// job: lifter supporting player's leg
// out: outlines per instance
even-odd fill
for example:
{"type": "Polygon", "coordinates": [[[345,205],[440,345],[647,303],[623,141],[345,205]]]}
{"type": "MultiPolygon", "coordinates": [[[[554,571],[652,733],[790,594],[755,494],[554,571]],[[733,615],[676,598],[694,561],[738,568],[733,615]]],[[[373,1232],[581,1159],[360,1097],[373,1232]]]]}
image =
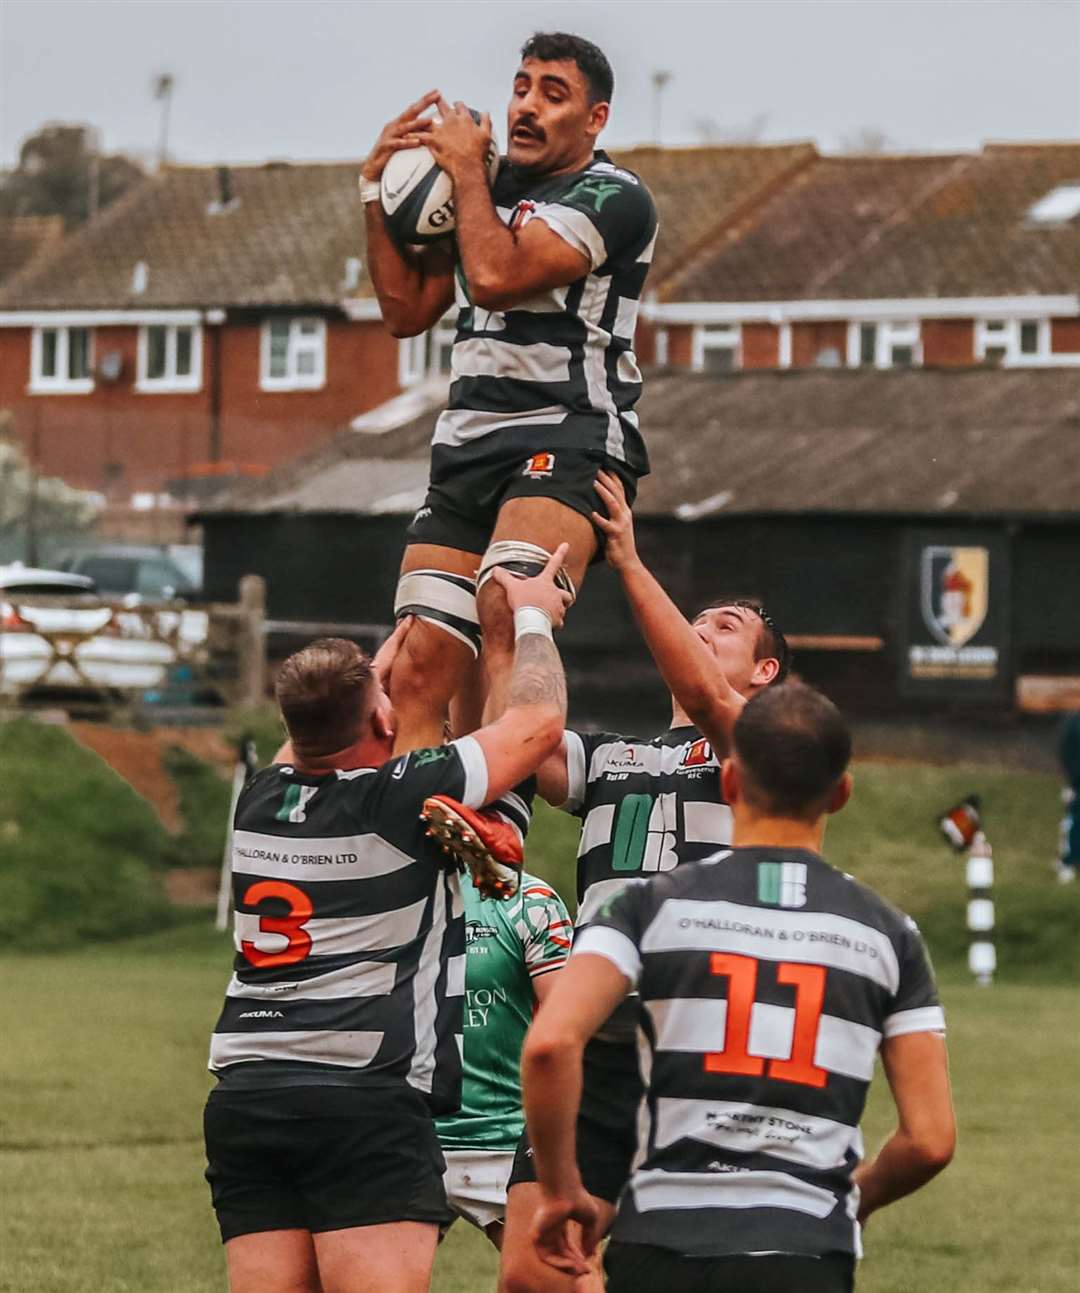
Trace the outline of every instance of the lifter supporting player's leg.
{"type": "MultiPolygon", "coordinates": [[[[499,512],[491,543],[515,541],[533,544],[551,554],[562,542],[571,545],[562,567],[579,590],[587,568],[596,552],[598,540],[592,522],[579,512],[554,498],[542,497],[514,497],[505,502],[499,512]]],[[[504,596],[494,580],[489,580],[477,593],[477,607],[483,641],[482,663],[485,688],[484,722],[494,721],[503,711],[514,651],[513,619],[504,596]]]]}
{"type": "Polygon", "coordinates": [[[432,544],[415,543],[407,545],[402,562],[398,604],[415,617],[393,665],[388,688],[396,715],[395,754],[442,744],[451,700],[458,692],[475,664],[480,632],[475,626],[475,606],[463,583],[474,580],[480,559],[476,554],[432,544]],[[469,613],[473,619],[472,628],[465,622],[469,613]],[[452,578],[440,580],[440,573],[452,578]]]}
{"type": "MultiPolygon", "coordinates": [[[[532,1238],[533,1222],[541,1200],[541,1188],[537,1182],[522,1181],[512,1185],[507,1196],[507,1210],[501,1253],[498,1293],[603,1293],[604,1286],[599,1251],[594,1258],[594,1269],[589,1275],[574,1278],[550,1266],[539,1257],[532,1238]]],[[[608,1201],[593,1197],[601,1212],[602,1228],[606,1233],[614,1218],[615,1209],[608,1201]]]]}

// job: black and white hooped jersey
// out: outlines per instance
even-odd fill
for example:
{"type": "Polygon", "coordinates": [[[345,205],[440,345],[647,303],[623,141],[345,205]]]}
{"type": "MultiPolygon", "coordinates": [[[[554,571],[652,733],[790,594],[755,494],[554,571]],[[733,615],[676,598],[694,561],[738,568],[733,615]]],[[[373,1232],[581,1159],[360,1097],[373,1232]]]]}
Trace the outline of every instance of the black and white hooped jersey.
{"type": "MultiPolygon", "coordinates": [[[[585,926],[599,907],[631,882],[650,879],[683,863],[700,860],[728,847],[731,838],[732,814],[722,797],[718,761],[709,742],[692,727],[678,727],[648,741],[610,734],[565,733],[569,794],[563,809],[582,818],[577,867],[578,929],[585,926]]],[[[601,1041],[631,1044],[636,1030],[633,1006],[627,1001],[617,1008],[598,1035],[601,1041]]]]}
{"type": "Polygon", "coordinates": [[[311,776],[284,764],[265,769],[252,777],[237,802],[232,843],[236,959],[224,1006],[211,1040],[210,1069],[232,1085],[328,1084],[379,1085],[403,1081],[423,1093],[436,1114],[458,1108],[461,1074],[459,1049],[465,953],[463,908],[457,876],[446,872],[444,856],[427,836],[419,814],[425,797],[441,792],[479,808],[487,792],[486,761],[476,740],[466,737],[442,747],[416,751],[380,766],[311,776]]]}
{"type": "Polygon", "coordinates": [[[915,922],[813,853],[797,849],[736,848],[718,865],[686,866],[647,885],[631,886],[602,907],[574,944],[574,954],[599,953],[616,964],[638,990],[639,1056],[647,1090],[639,1124],[639,1152],[612,1231],[616,1238],[701,1256],[775,1252],[818,1255],[831,1251],[858,1252],[857,1195],[850,1178],[863,1153],[858,1127],[882,1039],[945,1028],[931,969],[915,922]]]}
{"type": "Polygon", "coordinates": [[[569,795],[563,809],[582,819],[577,868],[578,927],[587,924],[593,912],[631,880],[650,878],[686,862],[700,860],[731,844],[732,814],[722,797],[718,760],[709,742],[692,727],[682,726],[648,740],[610,734],[565,733],[569,795]]]}
{"type": "Polygon", "coordinates": [[[637,313],[657,234],[657,218],[651,195],[640,179],[599,152],[584,170],[562,175],[527,176],[503,161],[491,192],[499,217],[516,230],[533,218],[543,221],[589,260],[590,272],[572,284],[545,292],[506,311],[489,311],[472,305],[460,267],[456,277],[457,327],[451,362],[451,391],[447,409],[438,419],[433,440],[436,450],[460,448],[493,432],[544,428],[546,449],[577,446],[597,448],[643,475],[649,468],[634,409],[643,381],[632,349],[637,313]]]}

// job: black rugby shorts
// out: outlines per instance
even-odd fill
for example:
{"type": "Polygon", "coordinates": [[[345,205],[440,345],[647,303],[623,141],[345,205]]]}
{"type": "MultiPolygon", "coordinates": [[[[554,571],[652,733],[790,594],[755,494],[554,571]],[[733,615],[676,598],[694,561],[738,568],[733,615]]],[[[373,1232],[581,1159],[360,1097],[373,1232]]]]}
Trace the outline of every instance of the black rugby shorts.
{"type": "Polygon", "coordinates": [[[664,1248],[613,1240],[607,1247],[604,1258],[607,1293],[731,1293],[852,1293],[854,1286],[854,1258],[849,1254],[837,1252],[818,1257],[783,1254],[756,1256],[689,1257],[664,1248]]]}
{"type": "MultiPolygon", "coordinates": [[[[578,1165],[584,1186],[589,1193],[614,1205],[627,1182],[636,1147],[638,1107],[643,1093],[635,1044],[605,1042],[594,1039],[588,1043],[584,1055],[582,1097],[576,1132],[578,1165]]],[[[536,1181],[532,1152],[526,1132],[519,1143],[507,1189],[519,1183],[536,1181]]]]}
{"type": "Polygon", "coordinates": [[[348,1087],[304,1086],[270,1090],[212,1090],[205,1107],[204,1120],[208,1180],[223,1242],[244,1234],[296,1228],[317,1232],[407,1220],[445,1224],[452,1216],[446,1204],[442,1178],[445,1165],[430,1113],[421,1095],[403,1084],[401,1089],[362,1090],[348,1087]]]}
{"type": "MultiPolygon", "coordinates": [[[[433,446],[431,476],[426,499],[407,529],[407,542],[433,544],[481,555],[488,548],[501,505],[514,498],[552,498],[586,517],[603,508],[594,487],[598,471],[608,470],[621,478],[631,505],[636,495],[637,476],[623,463],[609,457],[602,449],[578,445],[566,447],[545,436],[543,427],[533,427],[527,436],[523,431],[498,431],[484,437],[478,446],[449,447],[433,446]]],[[[603,551],[603,534],[596,530],[599,542],[598,557],[603,551]]]]}

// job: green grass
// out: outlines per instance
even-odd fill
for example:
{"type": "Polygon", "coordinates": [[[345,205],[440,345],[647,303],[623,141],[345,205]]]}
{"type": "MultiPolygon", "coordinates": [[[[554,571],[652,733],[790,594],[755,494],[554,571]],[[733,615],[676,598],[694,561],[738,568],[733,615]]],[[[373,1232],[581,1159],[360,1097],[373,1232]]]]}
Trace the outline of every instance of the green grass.
{"type": "Polygon", "coordinates": [[[160,882],[168,836],[152,808],[92,752],[76,744],[64,730],[23,719],[0,723],[0,886],[4,895],[5,944],[9,949],[48,950],[84,941],[116,939],[161,927],[173,919],[160,882]]]}
{"type": "MultiPolygon", "coordinates": [[[[228,941],[203,925],[190,924],[161,935],[47,957],[0,957],[5,984],[0,1024],[6,1040],[0,1070],[5,1099],[0,1134],[0,1291],[43,1293],[222,1293],[223,1263],[204,1183],[199,1114],[210,1082],[204,1070],[206,1047],[228,974],[228,941]]],[[[999,985],[983,990],[950,975],[944,983],[961,1141],[957,1162],[926,1191],[880,1214],[869,1227],[860,1293],[993,1293],[1071,1293],[1075,1286],[1075,1162],[1080,1146],[1080,1030],[1075,1029],[1080,993],[1076,986],[999,985]]],[[[459,1223],[438,1257],[435,1293],[474,1293],[493,1287],[494,1260],[482,1238],[459,1223]]],[[[878,1079],[865,1126],[868,1146],[877,1143],[890,1127],[888,1101],[878,1079]]]]}
{"type": "MultiPolygon", "coordinates": [[[[93,756],[55,729],[12,722],[0,727],[0,868],[9,919],[0,1008],[0,1087],[4,1094],[0,1133],[0,1293],[210,1293],[224,1290],[223,1264],[202,1172],[200,1112],[208,1088],[205,1051],[229,972],[230,947],[202,915],[179,922],[162,908],[157,881],[168,841],[154,813],[93,756]],[[169,921],[162,932],[38,956],[17,953],[81,939],[111,939],[169,921]]],[[[828,828],[829,859],[871,884],[921,920],[942,975],[962,1143],[956,1163],[925,1191],[876,1217],[869,1229],[859,1293],[1066,1293],[1076,1286],[1075,1164],[1080,1154],[1080,989],[1076,970],[1080,893],[1058,887],[1049,868],[1060,810],[1054,778],[1008,770],[860,764],[855,800],[828,828]],[[962,969],[965,950],[963,865],[938,839],[934,822],[940,810],[971,788],[982,791],[998,874],[1000,981],[990,990],[973,987],[962,969]]],[[[494,1258],[482,1237],[459,1223],[439,1254],[435,1293],[471,1293],[493,1287],[494,1258]]],[[[529,845],[527,867],[554,882],[571,902],[576,823],[540,806],[529,845]]],[[[865,1135],[871,1147],[889,1130],[889,1103],[879,1079],[871,1096],[865,1135]]],[[[189,770],[188,803],[216,793],[197,768],[189,770]]]]}

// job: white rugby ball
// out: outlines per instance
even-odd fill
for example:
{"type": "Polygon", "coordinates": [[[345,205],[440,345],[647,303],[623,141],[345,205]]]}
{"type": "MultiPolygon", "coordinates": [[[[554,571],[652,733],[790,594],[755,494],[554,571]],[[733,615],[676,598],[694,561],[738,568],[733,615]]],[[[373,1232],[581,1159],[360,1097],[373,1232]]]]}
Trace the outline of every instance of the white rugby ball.
{"type": "MultiPolygon", "coordinates": [[[[428,244],[453,233],[455,226],[454,198],[450,179],[437,164],[431,151],[424,145],[394,153],[383,170],[381,181],[381,203],[391,235],[400,245],[428,244]]],[[[499,166],[498,148],[492,139],[487,159],[489,182],[493,182],[499,166]]]]}

